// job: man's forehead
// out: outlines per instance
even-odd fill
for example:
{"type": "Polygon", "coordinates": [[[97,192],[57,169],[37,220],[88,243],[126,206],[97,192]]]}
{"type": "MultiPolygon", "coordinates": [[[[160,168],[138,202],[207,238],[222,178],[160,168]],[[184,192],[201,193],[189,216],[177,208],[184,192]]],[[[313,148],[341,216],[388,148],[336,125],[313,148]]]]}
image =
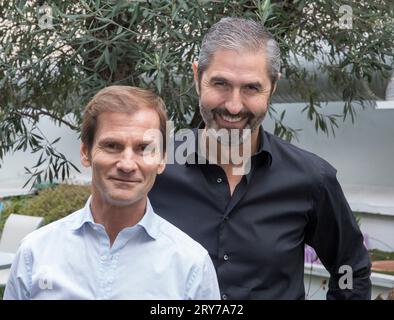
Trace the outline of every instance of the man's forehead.
{"type": "Polygon", "coordinates": [[[130,135],[126,135],[114,134],[112,132],[108,132],[102,135],[96,136],[95,140],[95,144],[100,145],[105,145],[109,143],[113,143],[123,145],[133,145],[133,146],[141,144],[147,144],[156,143],[160,141],[160,132],[153,134],[149,132],[145,133],[134,133],[130,135]]]}
{"type": "Polygon", "coordinates": [[[131,111],[133,112],[104,112],[99,115],[97,121],[97,127],[99,130],[104,128],[106,130],[125,130],[131,128],[141,129],[160,128],[160,120],[158,114],[152,109],[145,108],[141,108],[131,111]]]}
{"type": "Polygon", "coordinates": [[[249,61],[254,60],[253,63],[260,62],[265,64],[266,59],[266,55],[265,50],[261,49],[254,49],[256,50],[248,49],[241,49],[237,50],[227,49],[222,49],[220,48],[213,52],[211,58],[211,62],[228,62],[233,63],[240,62],[244,63],[249,61]]]}
{"type": "Polygon", "coordinates": [[[123,130],[120,128],[115,128],[106,130],[101,130],[98,135],[101,140],[118,140],[130,138],[139,138],[141,139],[146,138],[148,139],[155,138],[161,135],[161,130],[156,128],[138,127],[131,127],[127,130],[123,130]]]}
{"type": "Polygon", "coordinates": [[[145,139],[149,140],[156,139],[161,134],[160,127],[160,122],[151,115],[142,118],[138,117],[137,112],[131,114],[127,113],[102,113],[99,118],[97,130],[95,136],[96,140],[104,141],[102,140],[121,141],[131,139],[145,140],[145,139]]]}
{"type": "Polygon", "coordinates": [[[221,77],[230,80],[230,78],[238,79],[242,78],[242,82],[252,82],[268,80],[268,71],[265,54],[262,50],[252,51],[245,50],[241,51],[231,50],[226,50],[218,49],[213,55],[208,67],[203,73],[210,78],[215,77],[221,77]]]}
{"type": "Polygon", "coordinates": [[[157,138],[160,134],[160,130],[150,129],[146,129],[148,130],[140,131],[135,131],[123,134],[115,131],[110,131],[104,132],[97,137],[100,141],[119,141],[126,140],[130,138],[141,140],[149,140],[155,138],[157,138]]]}
{"type": "Polygon", "coordinates": [[[246,84],[263,85],[264,79],[260,76],[253,75],[249,74],[234,74],[222,72],[213,72],[208,76],[207,80],[211,82],[220,81],[231,82],[229,83],[236,84],[240,84],[244,85],[246,84]]]}

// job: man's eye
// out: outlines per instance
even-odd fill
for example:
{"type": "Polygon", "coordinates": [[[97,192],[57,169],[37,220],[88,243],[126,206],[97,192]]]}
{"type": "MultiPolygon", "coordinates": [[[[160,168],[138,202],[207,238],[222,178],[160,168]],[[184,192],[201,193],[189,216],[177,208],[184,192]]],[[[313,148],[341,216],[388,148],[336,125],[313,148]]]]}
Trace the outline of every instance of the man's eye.
{"type": "Polygon", "coordinates": [[[244,88],[247,88],[245,89],[249,91],[253,91],[257,92],[259,90],[258,87],[251,85],[249,85],[244,88]]]}
{"type": "Polygon", "coordinates": [[[214,82],[214,85],[218,87],[224,87],[228,84],[226,82],[222,81],[218,81],[214,82]]]}
{"type": "Polygon", "coordinates": [[[139,146],[139,150],[142,151],[146,151],[148,148],[149,144],[142,144],[140,145],[139,146]]]}
{"type": "Polygon", "coordinates": [[[106,149],[111,150],[118,150],[120,149],[120,145],[115,143],[107,143],[104,145],[106,149]]]}

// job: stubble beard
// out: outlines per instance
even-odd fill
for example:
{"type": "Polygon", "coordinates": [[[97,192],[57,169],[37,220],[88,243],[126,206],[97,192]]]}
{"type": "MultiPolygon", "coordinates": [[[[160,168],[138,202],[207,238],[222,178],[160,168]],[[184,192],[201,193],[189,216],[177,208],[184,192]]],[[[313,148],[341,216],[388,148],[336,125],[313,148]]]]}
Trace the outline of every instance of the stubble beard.
{"type": "Polygon", "coordinates": [[[211,110],[203,106],[200,98],[199,105],[200,113],[205,124],[207,129],[211,129],[208,133],[213,136],[219,143],[231,147],[242,145],[246,141],[250,138],[252,132],[259,128],[266,115],[267,110],[256,116],[250,112],[243,112],[249,118],[244,128],[242,129],[238,129],[220,128],[215,119],[215,114],[229,114],[224,107],[215,108],[211,110]]]}

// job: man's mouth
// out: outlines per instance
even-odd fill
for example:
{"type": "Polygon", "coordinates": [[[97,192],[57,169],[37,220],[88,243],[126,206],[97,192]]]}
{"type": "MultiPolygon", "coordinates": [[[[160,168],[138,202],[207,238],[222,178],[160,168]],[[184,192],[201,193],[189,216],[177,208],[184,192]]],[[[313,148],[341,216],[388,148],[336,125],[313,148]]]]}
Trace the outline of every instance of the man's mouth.
{"type": "Polygon", "coordinates": [[[246,125],[249,118],[247,115],[235,115],[237,116],[220,113],[216,113],[216,121],[220,128],[221,127],[231,129],[243,129],[246,125]]]}
{"type": "Polygon", "coordinates": [[[235,123],[240,121],[244,119],[246,117],[239,116],[233,117],[235,116],[230,116],[222,114],[223,115],[219,115],[222,119],[226,121],[231,123],[235,123]]]}
{"type": "Polygon", "coordinates": [[[115,177],[111,177],[110,180],[114,180],[119,182],[128,183],[138,183],[141,181],[138,179],[131,179],[121,178],[115,177]]]}

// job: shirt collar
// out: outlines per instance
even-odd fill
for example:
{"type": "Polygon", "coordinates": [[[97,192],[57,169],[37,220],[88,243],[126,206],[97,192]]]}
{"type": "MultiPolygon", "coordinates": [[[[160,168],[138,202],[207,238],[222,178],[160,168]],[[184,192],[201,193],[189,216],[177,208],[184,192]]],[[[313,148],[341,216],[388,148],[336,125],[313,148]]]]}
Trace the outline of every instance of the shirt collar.
{"type": "Polygon", "coordinates": [[[143,227],[149,236],[153,238],[153,239],[157,239],[157,238],[159,234],[160,220],[156,213],[154,211],[152,207],[149,199],[147,199],[146,211],[143,217],[137,224],[143,227]]]}
{"type": "MultiPolygon", "coordinates": [[[[252,158],[256,158],[258,163],[264,163],[265,160],[268,166],[270,166],[272,162],[272,156],[271,145],[267,134],[261,125],[259,129],[259,143],[256,154],[253,155],[252,158]]],[[[198,129],[202,129],[204,126],[203,122],[198,128],[194,128],[193,131],[195,138],[195,147],[193,151],[187,154],[186,161],[186,165],[201,163],[205,163],[206,161],[197,151],[199,147],[198,140],[199,136],[198,135],[198,129]]]]}
{"type": "Polygon", "coordinates": [[[259,129],[259,143],[256,154],[252,157],[256,157],[261,160],[265,160],[267,161],[267,165],[270,166],[272,162],[272,153],[270,141],[268,135],[264,130],[262,124],[259,129]]]}
{"type": "Polygon", "coordinates": [[[85,206],[80,210],[78,215],[75,217],[77,218],[72,221],[71,229],[75,231],[76,230],[80,229],[85,223],[90,223],[94,224],[95,223],[93,217],[91,213],[90,206],[92,196],[90,196],[85,204],[85,206]]]}
{"type": "MultiPolygon", "coordinates": [[[[148,198],[145,213],[141,220],[136,224],[144,229],[147,234],[153,239],[157,239],[159,234],[160,220],[154,211],[148,198]]],[[[85,205],[80,211],[80,213],[72,223],[71,229],[75,231],[80,229],[84,224],[88,223],[93,225],[95,224],[90,207],[91,201],[92,196],[90,196],[85,205]]]]}

